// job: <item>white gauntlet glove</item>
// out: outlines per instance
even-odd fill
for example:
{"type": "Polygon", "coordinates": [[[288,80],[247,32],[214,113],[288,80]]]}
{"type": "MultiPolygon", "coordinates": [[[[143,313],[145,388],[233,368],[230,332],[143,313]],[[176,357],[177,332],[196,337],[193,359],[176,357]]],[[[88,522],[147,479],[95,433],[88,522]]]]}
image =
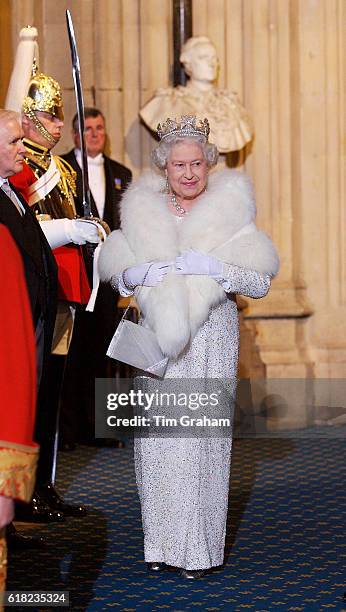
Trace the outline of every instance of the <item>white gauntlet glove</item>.
{"type": "Polygon", "coordinates": [[[42,230],[49,244],[52,249],[68,244],[72,242],[79,245],[83,245],[87,242],[94,243],[99,243],[100,241],[97,224],[91,220],[74,219],[72,220],[66,218],[62,219],[57,219],[39,222],[42,230]]]}
{"type": "Polygon", "coordinates": [[[215,257],[204,254],[198,251],[189,250],[177,257],[175,262],[176,268],[176,274],[180,274],[184,275],[188,274],[199,275],[207,275],[213,278],[218,278],[222,277],[224,269],[224,263],[215,257]]]}
{"type": "Polygon", "coordinates": [[[85,219],[75,219],[73,220],[65,219],[66,227],[66,234],[74,244],[83,245],[87,243],[99,243],[101,240],[99,234],[97,225],[94,221],[85,219]]]}
{"type": "Polygon", "coordinates": [[[129,268],[124,271],[122,277],[126,289],[131,290],[138,286],[144,285],[142,286],[153,287],[160,283],[169,271],[172,262],[162,261],[156,261],[152,262],[146,262],[129,268]]]}

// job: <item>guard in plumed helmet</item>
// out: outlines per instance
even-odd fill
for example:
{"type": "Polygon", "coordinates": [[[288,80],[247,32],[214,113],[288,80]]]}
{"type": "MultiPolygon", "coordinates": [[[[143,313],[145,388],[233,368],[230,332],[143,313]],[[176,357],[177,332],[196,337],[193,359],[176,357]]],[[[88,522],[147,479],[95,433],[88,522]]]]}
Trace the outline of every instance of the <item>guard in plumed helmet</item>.
{"type": "Polygon", "coordinates": [[[51,149],[59,142],[64,124],[64,113],[60,85],[52,78],[37,70],[36,60],[34,62],[27,96],[23,99],[22,110],[23,115],[22,124],[25,136],[24,141],[27,152],[26,160],[38,180],[29,188],[29,205],[34,207],[36,213],[48,215],[55,219],[65,218],[74,219],[76,215],[74,200],[76,193],[76,174],[72,167],[61,158],[51,154],[51,149]]]}
{"type": "Polygon", "coordinates": [[[30,206],[35,211],[58,264],[59,287],[58,292],[58,308],[52,344],[52,353],[48,359],[48,366],[44,367],[39,390],[35,436],[41,447],[35,492],[31,506],[22,508],[17,514],[18,519],[44,522],[64,520],[65,516],[82,516],[86,513],[83,507],[65,503],[54,488],[56,465],[57,433],[57,419],[64,368],[73,330],[73,314],[77,303],[87,303],[90,295],[90,289],[79,244],[100,242],[100,234],[97,222],[77,219],[74,202],[75,188],[75,172],[65,161],[50,152],[60,140],[63,126],[63,106],[60,85],[51,77],[38,70],[34,54],[37,58],[37,29],[24,27],[20,35],[20,40],[6,105],[18,111],[19,94],[24,136],[26,171],[16,175],[10,180],[25,195],[30,206]],[[29,182],[27,172],[29,167],[32,177],[29,182]],[[25,96],[23,94],[23,82],[26,78],[25,96]],[[21,68],[25,65],[26,73],[21,75],[21,68]],[[30,73],[27,59],[31,55],[30,73]]]}

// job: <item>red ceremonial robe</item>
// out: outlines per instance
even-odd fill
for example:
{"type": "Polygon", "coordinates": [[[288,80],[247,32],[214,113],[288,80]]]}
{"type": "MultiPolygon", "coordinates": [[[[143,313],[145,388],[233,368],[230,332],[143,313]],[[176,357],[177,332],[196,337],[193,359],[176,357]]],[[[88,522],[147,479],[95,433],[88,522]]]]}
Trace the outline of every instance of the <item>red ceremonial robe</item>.
{"type": "MultiPolygon", "coordinates": [[[[7,228],[0,224],[1,289],[0,310],[0,391],[1,396],[0,409],[0,495],[26,501],[30,501],[34,486],[36,465],[38,457],[38,447],[33,440],[36,400],[36,366],[35,341],[31,309],[29,301],[21,256],[7,228]]],[[[0,593],[5,587],[7,555],[4,529],[0,529],[0,593]]]]}

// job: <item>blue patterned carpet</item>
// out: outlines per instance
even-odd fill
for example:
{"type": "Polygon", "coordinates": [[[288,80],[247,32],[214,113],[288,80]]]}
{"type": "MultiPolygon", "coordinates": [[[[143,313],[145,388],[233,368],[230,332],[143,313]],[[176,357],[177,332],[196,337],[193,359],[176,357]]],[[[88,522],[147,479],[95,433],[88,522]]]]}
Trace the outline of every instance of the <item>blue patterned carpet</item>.
{"type": "Polygon", "coordinates": [[[36,527],[29,532],[44,535],[48,542],[47,548],[37,553],[16,552],[11,554],[8,590],[69,590],[72,610],[171,611],[195,611],[304,611],[343,610],[343,594],[345,587],[345,521],[346,515],[345,492],[345,437],[333,438],[236,440],[234,445],[231,496],[225,566],[195,582],[185,581],[174,572],[166,572],[155,575],[148,574],[142,556],[142,537],[139,503],[135,486],[131,443],[126,449],[116,450],[81,447],[76,451],[59,455],[59,490],[65,494],[67,500],[82,502],[90,509],[85,519],[69,519],[65,525],[36,527]]]}

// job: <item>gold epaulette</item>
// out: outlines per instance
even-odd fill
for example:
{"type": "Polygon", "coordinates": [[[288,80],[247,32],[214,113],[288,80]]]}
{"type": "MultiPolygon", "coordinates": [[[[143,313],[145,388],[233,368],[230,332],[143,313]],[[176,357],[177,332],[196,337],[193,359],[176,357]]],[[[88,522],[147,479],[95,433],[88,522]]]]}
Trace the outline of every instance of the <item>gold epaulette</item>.
{"type": "Polygon", "coordinates": [[[35,482],[35,474],[39,451],[39,447],[24,446],[0,441],[0,495],[10,497],[27,502],[31,499],[35,482]]]}

